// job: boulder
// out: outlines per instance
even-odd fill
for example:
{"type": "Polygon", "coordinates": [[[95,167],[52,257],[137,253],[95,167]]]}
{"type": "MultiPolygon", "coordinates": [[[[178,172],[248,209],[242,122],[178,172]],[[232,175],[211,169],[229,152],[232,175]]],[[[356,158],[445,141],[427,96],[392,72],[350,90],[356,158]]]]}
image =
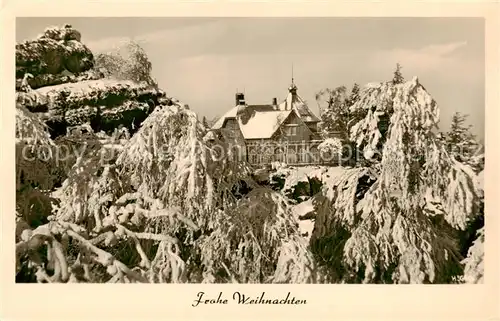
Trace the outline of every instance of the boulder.
{"type": "Polygon", "coordinates": [[[22,78],[25,73],[30,73],[36,76],[42,74],[59,74],[65,69],[75,73],[83,72],[92,68],[94,63],[94,58],[90,49],[80,42],[81,36],[78,31],[71,28],[49,28],[40,36],[36,39],[23,42],[16,45],[16,78],[22,78]]]}
{"type": "Polygon", "coordinates": [[[65,52],[64,67],[69,71],[73,73],[79,73],[91,69],[93,66],[94,61],[93,59],[93,55],[89,48],[83,44],[75,40],[70,40],[65,43],[65,52]]]}
{"type": "Polygon", "coordinates": [[[57,40],[61,40],[66,41],[71,40],[75,40],[79,42],[81,41],[81,36],[80,32],[75,29],[71,27],[71,25],[67,24],[62,27],[64,28],[56,27],[50,27],[46,29],[45,29],[44,33],[37,38],[41,39],[46,38],[57,40]]]}
{"type": "MultiPolygon", "coordinates": [[[[127,128],[130,133],[134,133],[157,105],[171,105],[172,101],[155,85],[144,81],[131,80],[130,78],[120,79],[107,75],[102,69],[95,67],[94,55],[81,41],[81,34],[68,24],[62,28],[55,27],[46,29],[37,39],[16,44],[16,102],[41,118],[47,126],[52,138],[66,134],[66,128],[87,124],[96,132],[101,131],[111,133],[118,127],[127,128]]],[[[140,47],[133,47],[135,55],[128,58],[132,59],[142,52],[140,47]]],[[[124,59],[121,63],[128,62],[124,59]]]]}

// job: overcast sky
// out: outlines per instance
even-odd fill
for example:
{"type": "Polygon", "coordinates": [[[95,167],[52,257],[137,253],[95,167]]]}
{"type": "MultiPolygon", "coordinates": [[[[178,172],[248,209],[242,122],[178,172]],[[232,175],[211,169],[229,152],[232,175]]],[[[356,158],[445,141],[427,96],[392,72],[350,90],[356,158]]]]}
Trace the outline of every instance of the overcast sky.
{"type": "Polygon", "coordinates": [[[390,80],[397,62],[403,66],[402,72],[407,80],[416,75],[441,107],[441,128],[447,127],[453,112],[458,111],[469,114],[469,123],[474,126],[474,131],[480,138],[484,138],[484,20],[476,18],[245,18],[67,18],[21,18],[17,20],[17,41],[34,38],[48,26],[69,23],[81,32],[83,42],[95,52],[111,50],[114,45],[129,38],[137,41],[145,50],[153,65],[153,75],[166,93],[186,103],[197,113],[208,118],[221,115],[234,106],[234,95],[237,89],[245,91],[247,102],[251,104],[270,103],[273,97],[284,99],[291,80],[291,67],[293,63],[298,93],[308,102],[312,110],[318,112],[314,94],[324,87],[351,86],[355,82],[361,84],[390,80]]]}

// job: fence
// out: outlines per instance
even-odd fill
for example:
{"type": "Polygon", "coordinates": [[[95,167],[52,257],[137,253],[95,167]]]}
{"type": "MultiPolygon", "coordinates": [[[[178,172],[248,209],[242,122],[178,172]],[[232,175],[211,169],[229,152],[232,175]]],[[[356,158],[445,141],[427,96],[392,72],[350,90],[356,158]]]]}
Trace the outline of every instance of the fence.
{"type": "Polygon", "coordinates": [[[340,161],[340,155],[326,152],[320,152],[318,145],[322,143],[322,140],[303,141],[264,141],[250,142],[246,142],[247,152],[247,158],[249,163],[253,165],[262,165],[269,164],[273,162],[280,162],[292,165],[338,165],[340,161]]]}

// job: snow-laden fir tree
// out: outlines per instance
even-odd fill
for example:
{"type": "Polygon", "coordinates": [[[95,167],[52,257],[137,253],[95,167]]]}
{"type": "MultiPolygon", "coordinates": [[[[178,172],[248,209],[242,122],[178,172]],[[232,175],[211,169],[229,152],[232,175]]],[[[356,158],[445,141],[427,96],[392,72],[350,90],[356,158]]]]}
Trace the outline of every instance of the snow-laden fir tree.
{"type": "Polygon", "coordinates": [[[52,274],[42,265],[37,266],[37,281],[64,282],[71,280],[77,282],[172,282],[201,281],[200,261],[198,246],[195,242],[200,235],[218,228],[219,221],[219,211],[236,203],[233,190],[242,180],[249,179],[249,173],[244,164],[237,164],[224,157],[216,159],[214,151],[204,139],[206,129],[197,119],[196,115],[178,103],[171,102],[157,107],[140,128],[131,138],[119,140],[101,133],[94,133],[90,127],[86,134],[77,131],[67,137],[75,143],[82,142],[85,149],[73,162],[67,178],[57,193],[60,203],[48,224],[39,226],[31,232],[31,236],[18,244],[19,253],[29,251],[33,252],[40,247],[31,248],[30,241],[44,236],[55,242],[57,236],[67,240],[61,244],[55,243],[57,248],[57,260],[52,263],[58,266],[58,273],[52,274]],[[70,272],[61,276],[60,269],[62,265],[70,272]],[[99,271],[103,268],[107,271],[103,274],[99,271]]]}
{"type": "Polygon", "coordinates": [[[35,226],[45,221],[46,217],[52,210],[51,199],[49,193],[53,186],[55,180],[53,176],[55,144],[47,132],[46,126],[37,115],[30,112],[25,108],[18,104],[16,107],[16,142],[15,146],[16,166],[16,200],[17,222],[22,224],[26,223],[31,226],[35,226]]]}
{"type": "MultiPolygon", "coordinates": [[[[340,133],[340,135],[349,133],[350,126],[357,122],[362,115],[354,114],[350,112],[350,107],[356,102],[359,97],[359,85],[355,83],[349,94],[345,86],[341,86],[333,89],[327,88],[320,91],[316,94],[316,99],[320,108],[321,120],[321,128],[322,136],[326,138],[331,138],[334,133],[340,133]]],[[[348,140],[347,136],[341,138],[344,140],[348,140]]]]}
{"type": "Polygon", "coordinates": [[[319,210],[311,243],[313,251],[320,262],[329,267],[330,277],[336,282],[425,283],[448,283],[454,276],[463,273],[455,232],[466,228],[468,222],[480,213],[480,205],[474,171],[452,158],[434,132],[439,119],[439,110],[436,103],[415,77],[409,82],[398,84],[391,82],[367,85],[362,91],[359,100],[351,109],[366,109],[366,117],[351,128],[351,139],[366,150],[381,147],[381,161],[372,167],[351,169],[333,186],[325,186],[318,205],[319,210]],[[383,136],[380,129],[380,118],[390,116],[388,129],[383,136]]]}
{"type": "Polygon", "coordinates": [[[202,123],[207,129],[211,127],[210,126],[206,117],[204,116],[203,115],[202,122],[202,123]]]}
{"type": "Polygon", "coordinates": [[[393,84],[400,84],[404,82],[405,80],[401,72],[402,67],[398,62],[397,64],[395,72],[394,70],[394,75],[392,81],[393,84]]]}
{"type": "Polygon", "coordinates": [[[449,130],[444,134],[444,138],[447,150],[454,156],[457,161],[470,165],[478,172],[484,168],[484,153],[481,152],[482,147],[478,142],[475,136],[471,131],[472,126],[470,125],[466,126],[465,122],[466,122],[468,115],[464,115],[459,112],[455,112],[452,117],[452,118],[449,130]]]}
{"type": "Polygon", "coordinates": [[[269,283],[317,283],[320,277],[316,270],[313,257],[307,246],[307,242],[300,235],[297,222],[292,215],[288,202],[282,194],[267,188],[260,187],[252,191],[231,208],[219,214],[218,221],[212,233],[201,239],[200,247],[202,259],[201,263],[204,268],[203,282],[269,283]]]}

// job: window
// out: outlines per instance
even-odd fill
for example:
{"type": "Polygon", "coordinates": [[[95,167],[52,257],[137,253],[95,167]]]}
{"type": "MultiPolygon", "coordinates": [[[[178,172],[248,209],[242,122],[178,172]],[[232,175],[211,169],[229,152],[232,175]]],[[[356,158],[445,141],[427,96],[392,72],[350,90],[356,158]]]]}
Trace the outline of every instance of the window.
{"type": "Polygon", "coordinates": [[[285,129],[285,134],[288,136],[296,136],[297,134],[297,126],[286,126],[285,129]]]}

